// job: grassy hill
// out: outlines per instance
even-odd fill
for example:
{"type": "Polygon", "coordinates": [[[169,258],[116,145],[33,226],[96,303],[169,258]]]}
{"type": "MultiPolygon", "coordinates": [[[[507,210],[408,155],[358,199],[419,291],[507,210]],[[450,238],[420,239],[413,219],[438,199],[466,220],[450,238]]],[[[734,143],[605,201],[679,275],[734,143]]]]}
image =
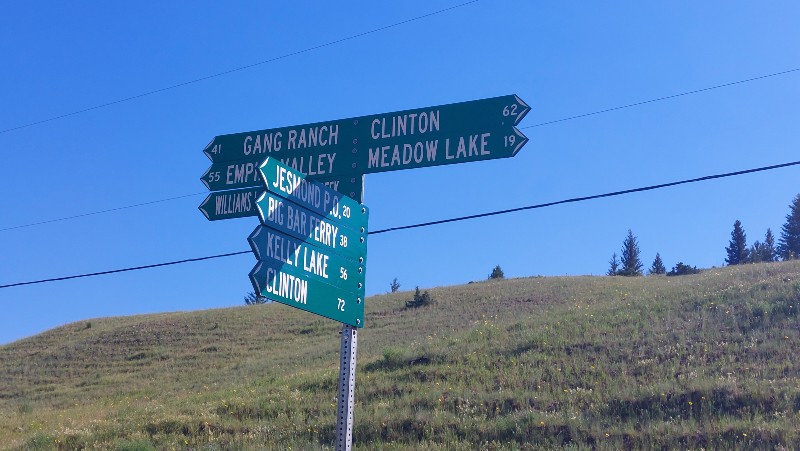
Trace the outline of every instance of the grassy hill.
{"type": "MultiPolygon", "coordinates": [[[[483,282],[430,290],[435,304],[406,310],[409,291],[368,298],[366,326],[359,335],[354,445],[362,449],[576,449],[707,448],[730,449],[794,449],[800,441],[800,261],[712,269],[698,275],[678,277],[541,277],[483,282]]],[[[0,348],[0,444],[9,449],[323,449],[333,444],[339,339],[337,323],[278,304],[216,310],[98,319],[71,324],[0,348]]]]}

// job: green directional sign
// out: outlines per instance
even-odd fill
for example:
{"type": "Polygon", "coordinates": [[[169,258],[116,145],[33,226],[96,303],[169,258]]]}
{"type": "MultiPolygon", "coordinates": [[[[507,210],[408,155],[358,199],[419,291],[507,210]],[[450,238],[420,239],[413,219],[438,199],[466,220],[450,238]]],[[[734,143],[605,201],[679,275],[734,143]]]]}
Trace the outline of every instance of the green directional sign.
{"type": "Polygon", "coordinates": [[[368,209],[363,206],[357,211],[353,211],[350,218],[337,218],[320,215],[269,192],[265,192],[256,202],[262,224],[277,231],[281,232],[342,256],[349,259],[364,262],[366,255],[368,209]]]}
{"type": "Polygon", "coordinates": [[[268,157],[259,168],[260,173],[267,190],[321,215],[347,222],[354,216],[364,215],[360,210],[366,209],[359,202],[315,181],[308,180],[304,174],[284,165],[274,158],[268,157]]]}
{"type": "Polygon", "coordinates": [[[212,161],[212,165],[203,177],[210,189],[227,189],[255,186],[259,183],[255,168],[268,155],[297,170],[314,178],[330,177],[334,178],[349,174],[363,174],[510,157],[515,155],[528,140],[516,127],[531,108],[514,94],[493,98],[326,122],[218,136],[203,151],[212,161]]]}
{"type": "Polygon", "coordinates": [[[349,292],[364,296],[365,268],[364,262],[352,261],[328,250],[318,247],[263,226],[258,226],[247,239],[258,260],[263,261],[275,261],[283,264],[285,269],[306,278],[320,281],[349,292]]]}
{"type": "MultiPolygon", "coordinates": [[[[199,207],[200,211],[210,220],[221,220],[245,217],[258,216],[258,212],[255,201],[266,191],[262,182],[256,187],[246,188],[223,191],[215,191],[210,193],[199,207]]],[[[335,180],[318,181],[326,186],[351,198],[360,198],[363,188],[363,176],[355,174],[335,180]]]]}
{"type": "Polygon", "coordinates": [[[256,203],[257,199],[264,193],[264,189],[260,187],[218,192],[213,192],[209,194],[199,207],[200,211],[205,215],[207,219],[213,221],[230,219],[253,216],[258,216],[258,211],[256,203]]]}
{"type": "Polygon", "coordinates": [[[352,293],[309,277],[294,266],[272,260],[259,261],[250,273],[250,278],[256,292],[269,299],[278,302],[332,319],[359,328],[364,326],[364,299],[363,294],[352,293]]]}
{"type": "MultiPolygon", "coordinates": [[[[250,187],[263,186],[259,169],[263,160],[249,162],[228,162],[211,165],[200,179],[210,191],[218,191],[250,187]]],[[[360,188],[361,182],[359,175],[354,173],[343,175],[318,174],[313,173],[307,177],[321,183],[350,197],[350,192],[358,191],[356,184],[360,188]]]]}

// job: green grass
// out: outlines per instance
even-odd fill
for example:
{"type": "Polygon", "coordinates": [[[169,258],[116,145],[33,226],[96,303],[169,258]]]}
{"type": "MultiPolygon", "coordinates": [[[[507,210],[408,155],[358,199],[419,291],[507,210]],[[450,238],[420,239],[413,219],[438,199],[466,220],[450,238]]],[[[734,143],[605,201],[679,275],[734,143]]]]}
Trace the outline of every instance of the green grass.
{"type": "MultiPolygon", "coordinates": [[[[800,261],[712,269],[697,275],[678,277],[542,277],[492,281],[429,290],[435,304],[407,310],[409,291],[368,298],[366,326],[359,335],[354,444],[359,449],[753,449],[794,449],[800,438],[800,261]]],[[[339,348],[339,324],[278,304],[205,311],[97,319],[71,324],[0,348],[0,444],[8,449],[329,449],[333,445],[339,348]]]]}

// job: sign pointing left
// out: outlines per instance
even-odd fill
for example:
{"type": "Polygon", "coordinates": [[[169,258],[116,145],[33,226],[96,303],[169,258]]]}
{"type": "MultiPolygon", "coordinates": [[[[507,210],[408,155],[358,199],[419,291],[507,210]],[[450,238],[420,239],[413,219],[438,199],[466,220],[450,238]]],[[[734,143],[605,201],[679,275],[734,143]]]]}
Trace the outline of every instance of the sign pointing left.
{"type": "Polygon", "coordinates": [[[222,220],[253,216],[258,216],[256,201],[264,192],[264,188],[258,187],[218,192],[211,192],[200,205],[199,209],[206,217],[209,221],[222,220]]]}
{"type": "Polygon", "coordinates": [[[259,262],[250,274],[251,281],[256,291],[267,298],[357,327],[363,327],[364,274],[365,270],[368,209],[356,201],[314,181],[307,180],[304,175],[268,157],[259,168],[266,190],[257,201],[257,208],[263,225],[255,229],[248,240],[259,262]]]}
{"type": "Polygon", "coordinates": [[[359,328],[364,326],[364,300],[362,296],[332,286],[316,280],[300,277],[292,270],[277,262],[271,261],[260,261],[249,274],[251,281],[256,292],[272,300],[307,311],[359,328]]]}
{"type": "Polygon", "coordinates": [[[259,183],[256,168],[267,156],[279,159],[282,163],[315,179],[338,178],[353,174],[365,174],[511,157],[515,156],[528,140],[516,127],[531,108],[516,95],[508,95],[493,98],[303,125],[216,136],[203,152],[212,160],[212,165],[201,178],[211,191],[255,186],[259,183]]]}

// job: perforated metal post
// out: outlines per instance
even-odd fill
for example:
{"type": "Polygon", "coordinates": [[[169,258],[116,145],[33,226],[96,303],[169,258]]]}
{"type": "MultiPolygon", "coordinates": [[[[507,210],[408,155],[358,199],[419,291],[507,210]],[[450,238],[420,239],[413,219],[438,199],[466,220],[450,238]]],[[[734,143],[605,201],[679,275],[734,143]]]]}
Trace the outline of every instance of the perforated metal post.
{"type": "MultiPolygon", "coordinates": [[[[340,368],[338,388],[337,408],[336,451],[350,451],[352,447],[352,439],[354,419],[354,401],[357,347],[357,327],[344,324],[341,333],[340,358],[340,368]]],[[[355,193],[359,201],[363,204],[364,179],[362,174],[362,188],[360,193],[355,193]]]]}
{"type": "Polygon", "coordinates": [[[357,329],[349,325],[344,325],[341,332],[340,365],[338,392],[336,443],[336,451],[351,451],[352,441],[354,400],[357,340],[357,329]]]}

